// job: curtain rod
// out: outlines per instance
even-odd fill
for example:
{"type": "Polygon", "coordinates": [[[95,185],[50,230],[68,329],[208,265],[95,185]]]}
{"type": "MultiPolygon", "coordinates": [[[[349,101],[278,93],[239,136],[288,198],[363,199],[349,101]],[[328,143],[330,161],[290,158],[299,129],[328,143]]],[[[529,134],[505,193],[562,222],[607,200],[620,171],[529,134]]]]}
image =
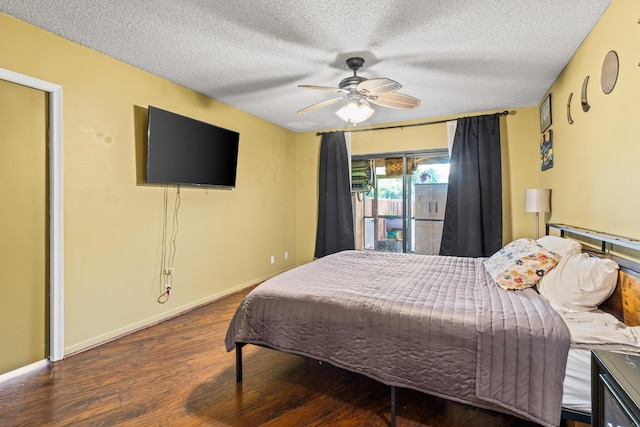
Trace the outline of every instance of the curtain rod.
{"type": "MultiPolygon", "coordinates": [[[[451,119],[434,121],[428,122],[418,123],[403,125],[398,125],[381,127],[373,128],[363,128],[352,130],[343,130],[346,132],[358,132],[369,131],[384,130],[398,128],[402,128],[427,125],[438,124],[444,123],[462,118],[462,117],[455,119],[451,119]]],[[[509,111],[506,110],[499,113],[489,114],[486,116],[495,115],[493,114],[502,115],[508,115],[509,111]]],[[[320,136],[326,133],[332,133],[330,132],[317,132],[315,136],[320,136]]]]}

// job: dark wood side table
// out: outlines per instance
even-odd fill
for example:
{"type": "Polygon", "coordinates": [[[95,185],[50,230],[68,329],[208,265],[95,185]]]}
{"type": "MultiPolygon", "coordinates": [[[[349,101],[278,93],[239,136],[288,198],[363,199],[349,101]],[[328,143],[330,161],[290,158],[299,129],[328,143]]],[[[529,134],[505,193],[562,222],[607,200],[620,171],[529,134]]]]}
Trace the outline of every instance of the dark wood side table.
{"type": "Polygon", "coordinates": [[[591,365],[592,377],[592,426],[603,427],[640,427],[640,355],[632,355],[619,352],[592,350],[592,361],[591,365]]]}

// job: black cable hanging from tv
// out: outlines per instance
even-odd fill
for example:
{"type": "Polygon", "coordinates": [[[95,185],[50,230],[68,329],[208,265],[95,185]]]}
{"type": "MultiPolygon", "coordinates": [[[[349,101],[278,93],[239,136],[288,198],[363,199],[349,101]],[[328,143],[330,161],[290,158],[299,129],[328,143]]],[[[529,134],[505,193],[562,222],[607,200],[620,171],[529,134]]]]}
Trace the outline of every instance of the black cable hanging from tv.
{"type": "MultiPolygon", "coordinates": [[[[344,129],[343,132],[352,132],[350,133],[369,131],[383,130],[399,128],[404,128],[429,125],[445,123],[449,121],[454,121],[465,117],[458,117],[458,118],[419,123],[400,125],[386,126],[382,127],[368,128],[362,128],[353,130],[349,129],[344,129]]],[[[485,116],[502,115],[508,115],[509,111],[505,110],[499,113],[489,114],[485,116]]],[[[317,132],[315,136],[320,136],[326,133],[330,133],[334,131],[328,132],[317,132]]]]}

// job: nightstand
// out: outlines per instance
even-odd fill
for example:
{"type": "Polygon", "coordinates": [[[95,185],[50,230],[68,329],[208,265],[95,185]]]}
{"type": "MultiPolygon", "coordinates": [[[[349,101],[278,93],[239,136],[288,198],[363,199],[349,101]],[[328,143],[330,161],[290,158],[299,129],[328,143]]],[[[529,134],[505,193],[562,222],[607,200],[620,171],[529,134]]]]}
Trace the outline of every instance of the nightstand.
{"type": "Polygon", "coordinates": [[[592,350],[592,362],[591,366],[592,376],[592,426],[603,427],[640,427],[640,355],[632,355],[619,352],[592,350]]]}

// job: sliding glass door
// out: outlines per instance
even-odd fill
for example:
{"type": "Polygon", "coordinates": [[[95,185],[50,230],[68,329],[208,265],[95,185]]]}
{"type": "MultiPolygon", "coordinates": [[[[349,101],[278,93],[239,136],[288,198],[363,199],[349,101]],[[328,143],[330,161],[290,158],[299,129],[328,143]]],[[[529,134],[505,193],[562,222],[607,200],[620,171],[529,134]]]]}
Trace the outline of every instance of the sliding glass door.
{"type": "Polygon", "coordinates": [[[417,153],[398,153],[383,155],[354,157],[354,161],[365,161],[370,165],[372,177],[369,189],[354,194],[356,241],[356,248],[368,250],[430,254],[437,254],[439,251],[446,198],[449,167],[449,159],[446,151],[437,150],[417,153]]]}

